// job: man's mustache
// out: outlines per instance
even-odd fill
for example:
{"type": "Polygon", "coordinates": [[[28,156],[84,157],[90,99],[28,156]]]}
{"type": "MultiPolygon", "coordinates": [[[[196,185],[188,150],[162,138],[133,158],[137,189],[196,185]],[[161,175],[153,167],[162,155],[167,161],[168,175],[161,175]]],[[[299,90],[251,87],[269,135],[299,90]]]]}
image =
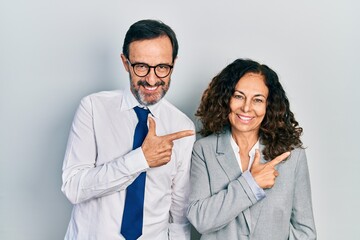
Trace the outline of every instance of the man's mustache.
{"type": "Polygon", "coordinates": [[[162,80],[161,80],[157,82],[153,85],[150,85],[147,81],[143,80],[139,80],[137,83],[138,86],[148,87],[163,86],[165,85],[165,82],[162,80]]]}

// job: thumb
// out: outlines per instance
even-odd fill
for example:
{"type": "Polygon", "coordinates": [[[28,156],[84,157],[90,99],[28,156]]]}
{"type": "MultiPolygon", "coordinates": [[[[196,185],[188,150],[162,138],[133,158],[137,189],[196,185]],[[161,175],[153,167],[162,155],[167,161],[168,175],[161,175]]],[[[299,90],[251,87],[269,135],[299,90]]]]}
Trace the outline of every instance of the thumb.
{"type": "Polygon", "coordinates": [[[156,125],[155,121],[152,117],[148,117],[149,124],[148,135],[152,136],[156,136],[156,125]]]}
{"type": "Polygon", "coordinates": [[[259,149],[256,149],[255,151],[255,155],[253,163],[253,165],[259,165],[260,163],[260,153],[259,149]]]}

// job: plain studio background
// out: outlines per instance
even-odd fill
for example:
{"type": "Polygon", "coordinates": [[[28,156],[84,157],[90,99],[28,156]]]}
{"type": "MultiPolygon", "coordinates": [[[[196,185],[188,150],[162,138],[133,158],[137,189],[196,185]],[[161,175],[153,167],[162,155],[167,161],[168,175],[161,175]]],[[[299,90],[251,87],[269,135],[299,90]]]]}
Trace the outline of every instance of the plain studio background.
{"type": "Polygon", "coordinates": [[[51,1],[41,0],[27,1],[23,0],[1,1],[0,7],[0,239],[8,240],[29,239],[38,240],[63,239],[70,216],[72,206],[60,191],[62,163],[69,131],[75,111],[82,97],[93,92],[129,87],[128,77],[119,58],[125,33],[133,22],[146,18],[160,19],[172,27],[177,34],[180,46],[178,58],[167,98],[193,119],[202,93],[212,77],[237,57],[250,58],[267,64],[277,72],[290,100],[292,109],[304,130],[303,140],[306,145],[312,184],[313,204],[319,240],[357,239],[360,210],[359,161],[359,80],[360,5],[358,1],[313,0],[295,1],[282,0],[262,1],[239,0],[217,1],[135,1],[57,0],[51,1]]]}

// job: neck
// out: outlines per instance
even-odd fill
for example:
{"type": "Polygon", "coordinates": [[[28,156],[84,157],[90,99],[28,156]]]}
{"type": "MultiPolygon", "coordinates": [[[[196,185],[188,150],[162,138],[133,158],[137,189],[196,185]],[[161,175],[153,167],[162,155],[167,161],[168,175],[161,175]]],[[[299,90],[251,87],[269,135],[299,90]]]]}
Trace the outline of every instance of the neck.
{"type": "Polygon", "coordinates": [[[240,152],[244,152],[248,153],[258,140],[258,134],[250,133],[236,133],[232,131],[232,136],[234,140],[238,146],[240,150],[240,152]]]}

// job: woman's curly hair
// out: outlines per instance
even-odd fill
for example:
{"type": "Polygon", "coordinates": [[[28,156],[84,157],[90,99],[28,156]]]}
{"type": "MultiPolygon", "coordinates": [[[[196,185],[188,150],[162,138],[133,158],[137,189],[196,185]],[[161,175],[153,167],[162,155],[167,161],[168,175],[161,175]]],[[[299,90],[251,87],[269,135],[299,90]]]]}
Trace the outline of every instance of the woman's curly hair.
{"type": "Polygon", "coordinates": [[[266,114],[261,124],[259,132],[260,141],[265,147],[263,153],[265,160],[270,160],[287,151],[291,151],[296,147],[302,147],[302,142],[300,139],[303,129],[299,125],[290,109],[289,101],[276,73],[266,65],[262,65],[254,61],[247,59],[237,59],[226,67],[217,75],[213,78],[208,87],[203,94],[200,105],[195,115],[202,122],[202,127],[199,132],[203,136],[207,136],[214,133],[218,134],[224,131],[226,127],[231,127],[229,120],[230,107],[229,106],[230,100],[234,93],[237,82],[247,73],[255,73],[264,76],[266,86],[268,87],[269,92],[267,100],[266,114]]]}

